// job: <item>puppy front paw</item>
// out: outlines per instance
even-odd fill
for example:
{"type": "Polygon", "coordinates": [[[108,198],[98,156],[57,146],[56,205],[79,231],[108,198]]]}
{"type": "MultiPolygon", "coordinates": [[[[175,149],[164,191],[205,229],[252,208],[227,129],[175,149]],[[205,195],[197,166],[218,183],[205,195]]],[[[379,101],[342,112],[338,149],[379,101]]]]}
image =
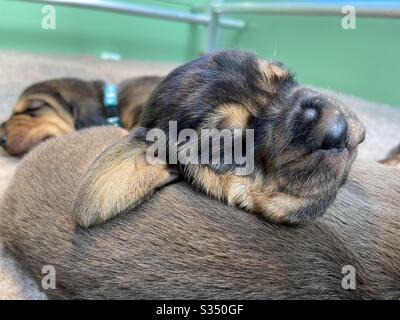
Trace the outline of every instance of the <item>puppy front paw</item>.
{"type": "Polygon", "coordinates": [[[178,176],[170,170],[167,164],[159,163],[149,162],[146,156],[147,147],[146,143],[137,139],[137,132],[133,132],[121,140],[104,151],[93,163],[85,174],[79,186],[73,202],[73,213],[78,223],[85,228],[103,223],[118,214],[126,211],[135,207],[153,194],[155,190],[163,186],[176,180],[178,176]]]}

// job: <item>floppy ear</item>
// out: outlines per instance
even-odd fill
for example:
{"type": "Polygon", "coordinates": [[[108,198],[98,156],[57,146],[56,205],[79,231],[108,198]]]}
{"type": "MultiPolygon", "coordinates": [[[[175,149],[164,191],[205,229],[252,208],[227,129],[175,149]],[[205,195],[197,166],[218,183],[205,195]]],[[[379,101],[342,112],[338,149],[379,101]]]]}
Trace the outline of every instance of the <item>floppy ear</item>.
{"type": "Polygon", "coordinates": [[[103,99],[103,87],[105,83],[101,80],[89,81],[91,91],[90,89],[85,96],[75,97],[68,102],[72,111],[73,116],[75,120],[76,129],[80,129],[93,126],[99,126],[108,124],[105,118],[102,110],[104,108],[102,103],[103,99]]]}
{"type": "Polygon", "coordinates": [[[73,117],[76,129],[80,129],[92,126],[106,125],[107,123],[103,113],[102,96],[103,98],[103,88],[104,82],[99,80],[93,81],[86,81],[76,80],[73,84],[73,86],[67,90],[62,87],[57,90],[53,89],[52,94],[54,97],[73,117]]]}
{"type": "Polygon", "coordinates": [[[81,226],[88,227],[105,222],[114,216],[138,205],[145,199],[153,194],[155,190],[177,179],[177,175],[170,170],[166,164],[160,163],[152,164],[147,157],[146,153],[148,145],[145,141],[145,129],[139,128],[121,140],[104,151],[94,162],[85,174],[78,188],[73,204],[73,212],[78,222],[81,226]]]}

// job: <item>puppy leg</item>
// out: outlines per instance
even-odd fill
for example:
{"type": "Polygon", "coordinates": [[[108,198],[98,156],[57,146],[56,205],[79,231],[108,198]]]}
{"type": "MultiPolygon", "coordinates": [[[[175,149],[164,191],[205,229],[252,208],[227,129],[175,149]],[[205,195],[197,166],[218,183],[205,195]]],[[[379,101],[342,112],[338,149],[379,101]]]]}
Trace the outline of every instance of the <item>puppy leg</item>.
{"type": "Polygon", "coordinates": [[[96,159],[85,174],[81,182],[73,203],[73,212],[78,222],[82,226],[87,227],[103,223],[116,215],[134,207],[153,194],[155,190],[177,179],[177,175],[171,172],[166,164],[150,162],[146,157],[147,145],[144,139],[143,128],[140,128],[107,149],[96,159]]]}

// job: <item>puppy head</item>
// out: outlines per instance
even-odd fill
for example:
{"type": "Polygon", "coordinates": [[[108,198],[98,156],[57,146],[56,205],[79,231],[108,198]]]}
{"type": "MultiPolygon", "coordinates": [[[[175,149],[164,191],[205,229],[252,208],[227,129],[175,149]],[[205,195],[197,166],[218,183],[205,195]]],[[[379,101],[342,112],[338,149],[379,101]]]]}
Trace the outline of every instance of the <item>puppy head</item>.
{"type": "Polygon", "coordinates": [[[20,156],[24,154],[37,144],[51,137],[58,136],[89,125],[102,124],[101,109],[101,93],[102,84],[100,81],[90,82],[73,79],[56,79],[34,84],[23,91],[13,109],[12,115],[6,122],[1,125],[0,134],[0,144],[9,154],[20,156]]]}
{"type": "Polygon", "coordinates": [[[307,220],[322,215],[335,198],[340,186],[344,183],[351,165],[355,157],[357,145],[365,139],[365,129],[355,115],[342,103],[333,98],[299,84],[281,63],[264,61],[249,53],[234,51],[223,51],[202,57],[176,69],[165,79],[154,93],[144,111],[142,127],[156,127],[168,132],[168,121],[177,121],[178,130],[189,128],[199,130],[212,127],[217,129],[228,128],[254,129],[254,151],[255,167],[248,177],[234,177],[233,171],[237,165],[223,163],[216,166],[212,164],[192,166],[185,166],[184,171],[194,183],[211,195],[227,200],[235,198],[234,204],[259,212],[273,221],[293,223],[307,220]]]}
{"type": "MultiPolygon", "coordinates": [[[[141,125],[147,129],[158,128],[169,137],[170,121],[176,122],[178,131],[185,129],[194,129],[201,137],[201,129],[251,129],[254,134],[254,170],[246,176],[234,175],[240,164],[223,162],[216,165],[212,162],[204,164],[178,163],[182,174],[194,185],[214,197],[259,213],[275,222],[296,223],[314,218],[322,214],[332,202],[345,179],[356,154],[356,147],[364,138],[364,128],[355,115],[342,104],[332,98],[298,84],[291,73],[278,63],[262,61],[252,54],[234,51],[222,51],[193,61],[176,69],[167,76],[155,90],[143,111],[141,125]]],[[[81,225],[88,226],[103,222],[113,216],[137,205],[157,189],[173,180],[175,166],[158,165],[143,160],[149,143],[142,134],[138,140],[137,131],[108,149],[96,159],[83,178],[73,204],[73,211],[81,225]]],[[[201,159],[203,150],[199,147],[200,153],[195,156],[201,159]]],[[[172,159],[166,159],[170,165],[172,159]]]]}

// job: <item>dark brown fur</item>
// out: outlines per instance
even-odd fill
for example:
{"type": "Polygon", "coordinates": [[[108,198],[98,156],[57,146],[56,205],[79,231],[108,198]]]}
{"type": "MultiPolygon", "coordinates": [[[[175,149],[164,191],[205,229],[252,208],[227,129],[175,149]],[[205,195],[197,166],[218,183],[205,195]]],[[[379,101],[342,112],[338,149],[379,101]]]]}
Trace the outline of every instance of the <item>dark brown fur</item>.
{"type": "MultiPolygon", "coordinates": [[[[224,153],[219,164],[205,164],[174,164],[168,159],[169,169],[178,169],[182,176],[192,185],[211,197],[260,215],[277,223],[297,223],[307,221],[321,216],[333,201],[339,189],[346,179],[348,172],[355,157],[358,144],[364,140],[365,130],[355,114],[339,101],[329,96],[301,85],[281,63],[261,60],[253,54],[239,51],[226,50],[204,56],[175,69],[156,87],[143,112],[139,126],[149,129],[160,128],[168,137],[170,121],[176,121],[178,132],[184,129],[195,129],[200,137],[202,129],[254,130],[254,149],[255,169],[246,175],[237,175],[238,164],[224,162],[224,153]],[[341,117],[348,127],[342,144],[336,148],[326,148],[325,143],[328,130],[336,117],[341,117]],[[314,117],[309,120],[305,119],[306,110],[314,111],[314,117]]],[[[129,154],[136,138],[133,132],[128,142],[122,141],[120,146],[105,151],[94,163],[96,170],[90,170],[79,189],[74,204],[74,211],[79,221],[86,221],[85,226],[89,226],[96,221],[103,221],[141,202],[132,192],[126,192],[126,184],[121,184],[119,202],[115,201],[115,189],[122,174],[112,169],[119,163],[130,159],[132,168],[137,158],[125,156],[129,154]],[[106,173],[108,178],[106,183],[99,183],[106,173]]],[[[159,181],[151,187],[152,181],[140,172],[135,176],[130,174],[133,190],[144,184],[150,195],[160,185],[159,181]]]]}
{"type": "MultiPolygon", "coordinates": [[[[22,156],[39,143],[51,137],[58,136],[76,130],[92,126],[107,124],[103,100],[103,81],[85,81],[77,79],[63,78],[41,82],[34,84],[23,91],[13,109],[13,113],[7,121],[0,126],[0,139],[4,139],[2,145],[10,155],[22,156]]],[[[144,105],[152,92],[162,78],[154,76],[146,76],[123,81],[119,86],[118,106],[123,128],[130,130],[137,125],[144,105]]]]}
{"type": "Polygon", "coordinates": [[[184,183],[170,185],[162,189],[136,209],[113,219],[106,224],[89,229],[83,229],[78,226],[71,212],[71,202],[82,176],[100,152],[126,135],[124,131],[114,128],[95,128],[74,133],[43,143],[24,159],[8,189],[0,210],[0,235],[5,244],[31,272],[38,284],[42,282],[42,266],[53,265],[56,271],[56,290],[45,290],[49,298],[116,299],[346,299],[400,299],[400,293],[400,171],[374,163],[356,162],[345,185],[341,188],[335,201],[324,217],[309,224],[293,227],[271,224],[255,216],[225,205],[196,192],[184,183]],[[356,290],[344,290],[341,286],[343,276],[341,272],[344,265],[353,265],[356,271],[356,290]]]}

